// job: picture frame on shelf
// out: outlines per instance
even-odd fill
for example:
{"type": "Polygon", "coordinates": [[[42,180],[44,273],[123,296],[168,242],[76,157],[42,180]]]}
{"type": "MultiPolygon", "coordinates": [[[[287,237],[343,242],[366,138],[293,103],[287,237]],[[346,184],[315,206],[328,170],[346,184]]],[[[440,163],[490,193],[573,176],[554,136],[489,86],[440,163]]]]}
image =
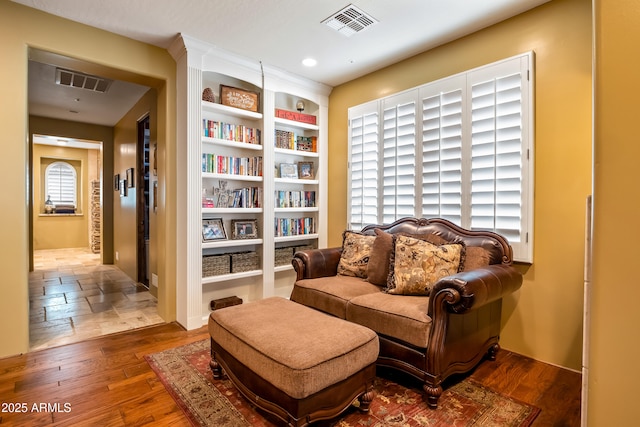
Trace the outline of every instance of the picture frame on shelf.
{"type": "Polygon", "coordinates": [[[294,163],[281,163],[280,166],[280,176],[281,178],[292,179],[298,179],[298,168],[296,164],[294,163]]]}
{"type": "Polygon", "coordinates": [[[221,218],[215,218],[211,219],[202,219],[202,230],[203,242],[206,242],[220,240],[227,240],[227,237],[223,222],[221,218]]]}
{"type": "Polygon", "coordinates": [[[301,179],[314,179],[315,174],[314,169],[314,163],[312,162],[299,162],[298,165],[298,178],[301,179]]]}
{"type": "Polygon", "coordinates": [[[114,191],[119,191],[120,189],[120,176],[119,174],[115,174],[114,177],[114,191]]]}
{"type": "Polygon", "coordinates": [[[134,168],[128,168],[126,171],[126,180],[128,188],[133,188],[135,187],[134,174],[134,168]]]}
{"type": "Polygon", "coordinates": [[[259,93],[247,90],[224,85],[220,85],[220,103],[223,105],[258,113],[259,108],[259,93]]]}
{"type": "Polygon", "coordinates": [[[239,239],[253,239],[258,238],[258,228],[256,219],[249,220],[231,220],[232,228],[232,239],[236,240],[239,239]]]}

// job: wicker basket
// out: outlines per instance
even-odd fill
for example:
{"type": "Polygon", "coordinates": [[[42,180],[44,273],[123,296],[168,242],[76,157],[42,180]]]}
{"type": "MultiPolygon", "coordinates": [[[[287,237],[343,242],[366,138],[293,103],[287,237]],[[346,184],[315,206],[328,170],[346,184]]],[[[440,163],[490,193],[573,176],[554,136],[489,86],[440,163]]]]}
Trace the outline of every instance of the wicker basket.
{"type": "Polygon", "coordinates": [[[257,252],[243,252],[241,253],[235,253],[231,254],[231,272],[236,273],[248,271],[255,270],[259,269],[259,260],[257,252]]]}
{"type": "Polygon", "coordinates": [[[227,253],[222,255],[210,255],[202,257],[202,277],[207,277],[219,275],[226,274],[230,273],[230,257],[227,253]]]}
{"type": "Polygon", "coordinates": [[[315,249],[313,245],[305,245],[303,246],[296,246],[293,251],[294,253],[299,251],[315,249]]]}
{"type": "Polygon", "coordinates": [[[290,264],[293,256],[294,250],[293,252],[294,247],[283,247],[275,249],[275,266],[281,266],[290,264]]]}

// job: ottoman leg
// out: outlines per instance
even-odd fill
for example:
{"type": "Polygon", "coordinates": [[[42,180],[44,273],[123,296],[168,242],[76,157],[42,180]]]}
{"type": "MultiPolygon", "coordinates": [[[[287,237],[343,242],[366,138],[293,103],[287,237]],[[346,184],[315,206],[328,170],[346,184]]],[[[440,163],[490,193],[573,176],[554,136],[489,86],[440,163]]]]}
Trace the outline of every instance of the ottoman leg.
{"type": "Polygon", "coordinates": [[[209,364],[213,374],[214,379],[221,379],[223,376],[222,368],[221,366],[212,356],[211,360],[209,364]]]}
{"type": "Polygon", "coordinates": [[[221,365],[220,365],[216,359],[216,354],[213,349],[213,344],[214,342],[212,337],[211,339],[211,352],[210,350],[211,359],[209,364],[213,374],[214,379],[220,379],[223,377],[223,373],[221,365]]]}

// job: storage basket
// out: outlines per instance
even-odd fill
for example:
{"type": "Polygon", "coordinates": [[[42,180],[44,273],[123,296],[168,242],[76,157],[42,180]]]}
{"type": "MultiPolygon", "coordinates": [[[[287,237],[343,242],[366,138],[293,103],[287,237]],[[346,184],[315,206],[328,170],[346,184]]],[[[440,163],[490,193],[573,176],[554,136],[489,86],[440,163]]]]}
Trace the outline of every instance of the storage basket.
{"type": "Polygon", "coordinates": [[[313,245],[305,245],[303,246],[296,246],[293,251],[294,253],[299,251],[315,249],[313,245]]]}
{"type": "Polygon", "coordinates": [[[227,253],[222,255],[207,255],[202,257],[202,277],[207,277],[219,275],[226,274],[230,273],[230,257],[227,253]]]}
{"type": "Polygon", "coordinates": [[[241,253],[235,253],[231,254],[231,272],[236,273],[248,271],[255,270],[259,269],[259,263],[258,254],[255,252],[243,252],[241,253]]]}
{"type": "Polygon", "coordinates": [[[293,256],[294,250],[293,252],[293,247],[283,247],[275,249],[275,266],[281,266],[290,264],[293,256]]]}

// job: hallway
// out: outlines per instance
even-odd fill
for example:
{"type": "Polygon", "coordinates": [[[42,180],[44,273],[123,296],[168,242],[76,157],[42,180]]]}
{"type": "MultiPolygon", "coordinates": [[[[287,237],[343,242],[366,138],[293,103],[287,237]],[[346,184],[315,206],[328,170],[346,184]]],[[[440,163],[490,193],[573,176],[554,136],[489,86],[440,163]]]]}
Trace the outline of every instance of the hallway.
{"type": "Polygon", "coordinates": [[[157,312],[157,300],[146,288],[136,283],[113,265],[101,265],[100,254],[94,254],[87,248],[72,249],[40,250],[34,252],[34,271],[29,273],[30,317],[30,351],[58,346],[112,333],[163,323],[162,319],[157,312]]]}

